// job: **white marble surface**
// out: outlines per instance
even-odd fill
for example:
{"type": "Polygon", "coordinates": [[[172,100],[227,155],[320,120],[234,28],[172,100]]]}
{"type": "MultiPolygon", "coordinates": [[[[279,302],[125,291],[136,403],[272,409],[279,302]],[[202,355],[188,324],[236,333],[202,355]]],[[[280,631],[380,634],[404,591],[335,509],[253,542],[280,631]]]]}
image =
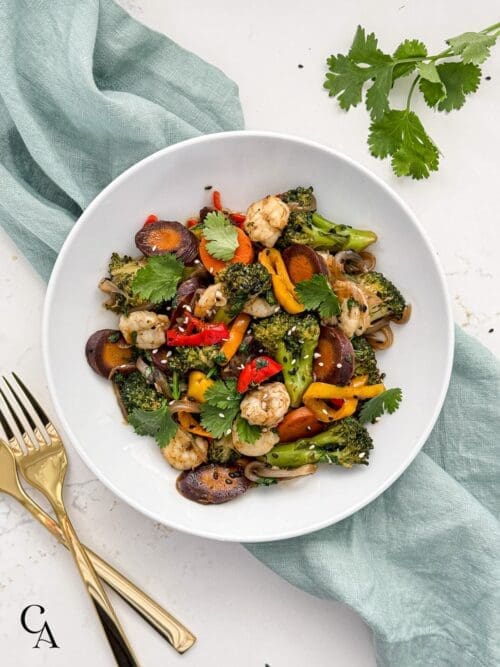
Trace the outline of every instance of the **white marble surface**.
{"type": "MultiPolygon", "coordinates": [[[[500,352],[500,311],[497,245],[499,238],[498,158],[499,50],[483,69],[490,77],[460,112],[444,117],[422,109],[428,128],[443,152],[442,169],[426,183],[395,180],[387,164],[369,157],[365,142],[368,119],[362,109],[343,114],[321,89],[325,58],[330,52],[347,50],[357,22],[376,32],[388,48],[407,35],[423,38],[431,49],[439,49],[443,38],[470,29],[478,29],[499,20],[496,0],[472,3],[458,0],[452,6],[442,0],[414,2],[395,0],[336,2],[320,0],[299,3],[294,0],[247,0],[246,4],[217,0],[205,3],[188,0],[120,0],[135,17],[221,67],[239,83],[248,128],[277,130],[301,135],[340,149],[374,171],[400,193],[417,214],[438,250],[447,275],[456,321],[495,352],[500,352]]],[[[227,666],[250,667],[299,667],[303,666],[372,667],[375,663],[370,632],[357,616],[343,606],[316,599],[296,590],[259,564],[241,546],[210,542],[171,531],[148,520],[119,501],[90,474],[72,451],[67,497],[80,536],[186,622],[200,638],[196,646],[181,659],[119,600],[116,605],[143,665],[227,666]]],[[[89,665],[104,667],[113,663],[68,555],[9,498],[0,496],[0,663],[3,667],[89,665]],[[22,630],[18,618],[24,606],[31,603],[43,604],[60,649],[32,650],[33,638],[22,630]]],[[[45,404],[49,405],[40,352],[40,319],[45,287],[8,238],[0,232],[0,370],[15,369],[26,376],[45,404]]]]}

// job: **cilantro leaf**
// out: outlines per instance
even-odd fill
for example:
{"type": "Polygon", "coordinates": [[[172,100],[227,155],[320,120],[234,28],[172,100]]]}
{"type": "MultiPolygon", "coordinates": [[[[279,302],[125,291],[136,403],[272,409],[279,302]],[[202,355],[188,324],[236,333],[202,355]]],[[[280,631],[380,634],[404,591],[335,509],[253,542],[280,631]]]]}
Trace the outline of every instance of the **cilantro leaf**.
{"type": "Polygon", "coordinates": [[[208,253],[214,258],[224,261],[228,261],[232,259],[238,246],[238,234],[237,229],[221,212],[209,212],[205,218],[202,231],[204,238],[208,241],[207,246],[208,253]]]}
{"type": "Polygon", "coordinates": [[[236,391],[236,379],[229,379],[225,382],[222,380],[218,380],[205,391],[204,398],[205,402],[201,404],[201,422],[204,428],[210,432],[215,438],[219,438],[225,435],[232,427],[233,422],[239,412],[239,406],[243,396],[236,391]]]}
{"type": "Polygon", "coordinates": [[[156,410],[148,411],[140,409],[136,409],[132,411],[128,418],[129,423],[132,425],[136,433],[140,435],[148,435],[155,438],[160,448],[164,448],[170,441],[175,436],[178,426],[172,417],[169,409],[166,404],[156,410]]]}
{"type": "Polygon", "coordinates": [[[306,310],[318,310],[321,316],[325,318],[340,314],[339,300],[323,274],[315,274],[312,278],[301,281],[295,286],[296,294],[306,310]]]}
{"type": "Polygon", "coordinates": [[[342,55],[330,56],[327,61],[329,71],[326,75],[324,86],[329,92],[329,96],[337,96],[341,108],[347,110],[352,106],[357,106],[362,98],[362,91],[364,84],[370,80],[374,80],[366,95],[366,105],[373,118],[380,117],[388,107],[388,96],[392,83],[392,72],[393,60],[391,56],[382,52],[378,47],[378,42],[373,33],[366,35],[363,28],[358,26],[352,45],[347,56],[342,55]]]}
{"type": "Polygon", "coordinates": [[[461,56],[464,63],[472,63],[476,65],[483,63],[490,55],[490,48],[495,45],[498,34],[489,35],[479,32],[466,32],[455,37],[447,39],[446,42],[452,49],[454,55],[461,56]]]}
{"type": "Polygon", "coordinates": [[[359,415],[359,421],[362,423],[373,422],[385,412],[392,414],[399,408],[402,398],[402,392],[400,388],[394,388],[383,391],[382,393],[366,402],[361,409],[359,415]]]}
{"type": "Polygon", "coordinates": [[[204,397],[205,403],[213,405],[220,408],[224,408],[229,404],[239,404],[242,397],[236,389],[237,383],[236,379],[230,378],[225,381],[220,380],[215,381],[205,392],[204,397]]]}
{"type": "Polygon", "coordinates": [[[237,433],[239,438],[241,442],[252,445],[259,439],[262,433],[262,427],[258,425],[254,425],[250,424],[247,420],[240,416],[239,416],[236,423],[237,433]]]}
{"type": "Polygon", "coordinates": [[[421,79],[425,79],[433,83],[441,84],[441,80],[437,69],[434,63],[419,62],[416,66],[417,71],[420,75],[421,79]]]}
{"type": "Polygon", "coordinates": [[[480,67],[471,63],[449,62],[438,65],[436,68],[439,78],[442,83],[434,83],[423,78],[419,84],[420,89],[424,96],[426,103],[433,108],[437,106],[437,110],[449,112],[454,109],[460,109],[465,102],[465,95],[476,91],[479,85],[481,73],[480,67]]]}
{"type": "MultiPolygon", "coordinates": [[[[427,49],[424,43],[416,39],[411,40],[407,39],[398,46],[393,55],[394,60],[403,60],[411,58],[425,58],[427,55],[427,49]]],[[[393,69],[393,81],[401,77],[407,76],[409,74],[414,71],[416,63],[414,62],[407,63],[397,63],[393,69]]]]}
{"type": "Polygon", "coordinates": [[[413,111],[405,110],[391,110],[385,113],[381,119],[372,123],[368,141],[372,155],[382,158],[391,155],[393,169],[397,176],[409,175],[416,179],[429,177],[429,172],[437,170],[439,162],[439,153],[437,148],[425,131],[417,115],[413,111]]]}
{"type": "Polygon", "coordinates": [[[183,263],[172,254],[168,254],[149,257],[145,266],[138,270],[131,284],[131,290],[142,298],[153,303],[160,303],[168,300],[174,297],[176,292],[177,286],[182,276],[184,267],[183,263]]]}

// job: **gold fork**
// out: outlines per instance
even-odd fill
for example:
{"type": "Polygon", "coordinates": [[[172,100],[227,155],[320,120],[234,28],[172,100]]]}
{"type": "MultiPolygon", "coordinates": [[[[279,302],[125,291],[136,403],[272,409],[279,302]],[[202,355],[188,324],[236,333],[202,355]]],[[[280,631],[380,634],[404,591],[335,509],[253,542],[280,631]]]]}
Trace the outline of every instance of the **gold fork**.
{"type": "MultiPolygon", "coordinates": [[[[155,601],[131,582],[121,573],[87,547],[84,547],[98,575],[102,579],[147,622],[165,638],[179,653],[184,653],[193,645],[196,640],[195,636],[181,623],[155,601]]],[[[13,450],[18,451],[18,446],[12,431],[0,411],[0,421],[10,445],[0,439],[0,492],[5,492],[20,502],[32,515],[36,519],[50,531],[53,536],[67,548],[69,548],[59,524],[51,517],[31,498],[27,495],[20,483],[13,450]]],[[[33,399],[38,409],[38,416],[43,417],[42,422],[47,420],[37,402],[33,399]]],[[[30,417],[29,422],[32,429],[37,428],[35,423],[30,417]]]]}
{"type": "Polygon", "coordinates": [[[15,434],[16,426],[22,437],[17,438],[13,450],[19,468],[28,482],[45,496],[53,508],[86,588],[92,600],[117,663],[121,667],[138,667],[138,662],[109,600],[84,548],[80,542],[66,511],[63,498],[63,486],[67,468],[67,458],[63,444],[56,430],[46,416],[42,420],[43,428],[39,428],[36,424],[34,429],[23,428],[23,418],[30,424],[29,417],[35,423],[30,409],[34,409],[33,398],[24,386],[20,388],[18,378],[16,377],[18,393],[4,377],[3,379],[21,410],[22,416],[13,408],[4,391],[0,390],[7,409],[4,418],[15,434]]]}

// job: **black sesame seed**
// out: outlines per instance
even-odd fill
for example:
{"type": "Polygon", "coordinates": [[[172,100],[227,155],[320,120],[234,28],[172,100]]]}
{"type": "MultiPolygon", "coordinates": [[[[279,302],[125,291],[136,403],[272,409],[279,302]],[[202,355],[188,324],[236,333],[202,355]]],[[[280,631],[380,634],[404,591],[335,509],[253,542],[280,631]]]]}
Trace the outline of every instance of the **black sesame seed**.
{"type": "Polygon", "coordinates": [[[492,333],[494,332],[494,328],[490,328],[488,331],[488,333],[492,333]]]}
{"type": "Polygon", "coordinates": [[[206,190],[211,190],[213,186],[211,185],[207,185],[203,188],[206,190]]]}
{"type": "Polygon", "coordinates": [[[488,76],[485,77],[485,80],[490,81],[492,77],[488,75],[488,76]]]}
{"type": "Polygon", "coordinates": [[[304,67],[302,64],[298,64],[298,68],[301,69],[304,67]]]}

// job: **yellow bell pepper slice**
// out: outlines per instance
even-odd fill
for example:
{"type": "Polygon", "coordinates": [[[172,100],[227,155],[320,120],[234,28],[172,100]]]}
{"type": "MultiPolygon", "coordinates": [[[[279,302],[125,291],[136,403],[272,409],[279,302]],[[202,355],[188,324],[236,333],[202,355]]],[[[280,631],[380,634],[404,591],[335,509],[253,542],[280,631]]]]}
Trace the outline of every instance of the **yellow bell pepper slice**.
{"type": "Polygon", "coordinates": [[[204,394],[207,389],[214,384],[214,381],[207,377],[206,374],[200,371],[192,371],[189,376],[187,393],[187,397],[200,403],[204,403],[204,394]]]}
{"type": "Polygon", "coordinates": [[[321,382],[313,382],[308,387],[304,395],[304,399],[310,398],[329,399],[367,399],[375,397],[385,391],[385,386],[381,383],[373,385],[356,386],[348,385],[343,387],[321,382]]]}
{"type": "Polygon", "coordinates": [[[271,276],[272,284],[274,293],[277,300],[286,311],[291,314],[297,314],[303,312],[305,308],[298,300],[295,293],[294,285],[291,280],[280,252],[273,248],[261,250],[258,257],[260,263],[267,269],[271,276]]]}
{"type": "MultiPolygon", "coordinates": [[[[319,421],[326,422],[336,421],[350,416],[354,414],[358,405],[358,400],[354,398],[350,399],[345,399],[343,404],[340,408],[335,409],[324,400],[315,398],[304,398],[303,402],[314,414],[319,421]]],[[[357,376],[351,380],[350,386],[359,388],[366,384],[369,376],[357,376]]]]}
{"type": "Polygon", "coordinates": [[[242,342],[247,329],[252,318],[247,314],[241,312],[234,320],[229,332],[229,339],[220,347],[220,353],[224,355],[225,359],[224,365],[227,364],[237,351],[242,342]]]}

